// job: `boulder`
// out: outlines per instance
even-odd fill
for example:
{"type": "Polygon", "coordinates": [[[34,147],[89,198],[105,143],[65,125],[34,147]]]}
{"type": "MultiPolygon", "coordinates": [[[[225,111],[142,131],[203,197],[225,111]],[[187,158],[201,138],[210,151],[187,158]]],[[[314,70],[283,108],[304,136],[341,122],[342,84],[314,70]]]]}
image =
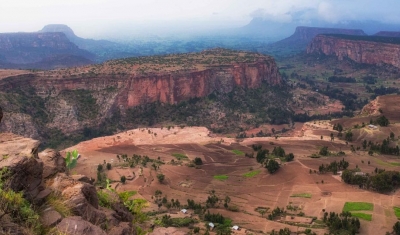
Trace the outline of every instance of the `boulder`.
{"type": "Polygon", "coordinates": [[[60,234],[71,235],[83,234],[88,235],[107,235],[101,228],[94,225],[86,221],[82,218],[78,216],[74,216],[72,217],[68,217],[63,219],[57,226],[57,228],[60,232],[60,234]]]}
{"type": "Polygon", "coordinates": [[[54,209],[50,207],[45,210],[44,210],[40,216],[40,220],[42,224],[46,227],[51,227],[55,226],[59,223],[60,223],[63,218],[62,218],[61,214],[54,210],[54,209]]]}
{"type": "Polygon", "coordinates": [[[121,223],[117,226],[112,228],[108,233],[108,235],[136,235],[136,231],[131,227],[130,223],[126,222],[122,222],[124,223],[121,223]]]}
{"type": "Polygon", "coordinates": [[[39,159],[43,162],[44,166],[43,167],[43,178],[45,179],[54,176],[56,173],[61,172],[65,172],[66,168],[65,160],[64,159],[59,152],[51,149],[47,149],[38,154],[39,159]]]}
{"type": "Polygon", "coordinates": [[[0,156],[2,157],[0,160],[0,169],[7,168],[9,172],[8,176],[10,176],[6,181],[5,186],[17,192],[23,191],[27,199],[31,201],[34,199],[43,188],[41,188],[43,168],[43,163],[39,161],[37,151],[40,143],[38,141],[8,133],[0,134],[0,156]]]}
{"type": "Polygon", "coordinates": [[[94,181],[95,180],[84,175],[71,175],[71,179],[72,178],[75,180],[86,183],[91,184],[93,185],[94,181]]]}
{"type": "Polygon", "coordinates": [[[133,220],[133,216],[132,214],[122,203],[118,202],[119,203],[114,203],[112,204],[112,208],[114,211],[115,212],[111,215],[115,218],[120,221],[125,222],[130,222],[133,220]]]}

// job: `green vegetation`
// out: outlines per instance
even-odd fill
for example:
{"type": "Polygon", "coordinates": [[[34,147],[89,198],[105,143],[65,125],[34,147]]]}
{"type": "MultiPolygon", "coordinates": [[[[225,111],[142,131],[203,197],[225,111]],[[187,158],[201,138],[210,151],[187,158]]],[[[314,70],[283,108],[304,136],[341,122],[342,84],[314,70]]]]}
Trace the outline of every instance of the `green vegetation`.
{"type": "Polygon", "coordinates": [[[297,197],[306,198],[310,198],[313,196],[309,193],[301,193],[297,194],[294,194],[289,197],[297,197]]]}
{"type": "Polygon", "coordinates": [[[372,216],[373,215],[359,212],[351,212],[351,215],[354,217],[362,219],[368,221],[372,221],[372,216]]]}
{"type": "Polygon", "coordinates": [[[77,117],[79,122],[80,121],[89,120],[97,117],[98,113],[99,107],[96,102],[97,100],[93,97],[92,92],[93,91],[81,89],[76,89],[78,90],[62,90],[61,94],[60,95],[65,98],[68,102],[76,107],[77,117]]]}
{"type": "Polygon", "coordinates": [[[240,156],[244,156],[245,153],[239,150],[233,149],[235,150],[232,150],[233,153],[240,156]]]}
{"type": "Polygon", "coordinates": [[[251,178],[257,175],[262,171],[259,170],[254,170],[243,174],[243,176],[247,178],[251,178]]]}
{"type": "Polygon", "coordinates": [[[137,191],[125,191],[118,194],[119,197],[124,203],[128,201],[130,197],[131,197],[137,194],[137,191]]]}
{"type": "Polygon", "coordinates": [[[188,158],[185,154],[177,153],[173,153],[172,156],[173,156],[178,160],[187,160],[188,158]]]}
{"type": "Polygon", "coordinates": [[[224,181],[228,179],[230,177],[226,175],[214,175],[213,178],[217,180],[224,181]]]}
{"type": "Polygon", "coordinates": [[[381,193],[389,192],[394,190],[400,187],[400,172],[396,171],[388,171],[381,169],[375,169],[375,174],[372,175],[368,174],[357,174],[358,170],[357,169],[353,170],[344,170],[342,173],[342,180],[346,183],[359,186],[367,189],[371,189],[381,193]]]}
{"type": "Polygon", "coordinates": [[[372,211],[374,207],[375,206],[371,203],[363,202],[346,202],[344,206],[343,211],[372,211]]]}
{"type": "Polygon", "coordinates": [[[51,206],[56,211],[60,213],[63,217],[67,217],[72,215],[72,210],[66,204],[61,195],[57,195],[54,193],[53,193],[49,195],[47,199],[47,204],[51,206]]]}
{"type": "Polygon", "coordinates": [[[68,152],[67,151],[65,160],[66,166],[68,170],[67,172],[69,173],[72,168],[76,167],[77,162],[79,154],[78,154],[77,150],[73,150],[71,154],[71,152],[68,152]]]}
{"type": "Polygon", "coordinates": [[[360,228],[360,222],[358,218],[354,218],[350,212],[342,212],[341,214],[337,214],[334,212],[326,212],[324,213],[323,222],[327,225],[329,230],[329,234],[349,234],[354,235],[358,233],[360,228]]]}
{"type": "Polygon", "coordinates": [[[393,207],[395,215],[396,215],[396,217],[400,219],[400,207],[393,207]]]}
{"type": "Polygon", "coordinates": [[[169,215],[164,215],[161,219],[161,224],[166,227],[188,227],[188,226],[197,222],[193,219],[188,217],[182,218],[171,218],[171,216],[169,215]]]}
{"type": "Polygon", "coordinates": [[[163,183],[165,179],[165,175],[160,173],[158,175],[157,173],[157,178],[160,183],[163,183]]]}

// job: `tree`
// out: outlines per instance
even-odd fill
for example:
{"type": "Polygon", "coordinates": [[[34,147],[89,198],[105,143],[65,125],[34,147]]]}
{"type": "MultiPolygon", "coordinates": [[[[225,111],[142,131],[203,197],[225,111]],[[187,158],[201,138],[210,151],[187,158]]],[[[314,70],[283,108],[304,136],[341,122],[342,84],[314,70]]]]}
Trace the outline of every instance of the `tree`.
{"type": "Polygon", "coordinates": [[[400,222],[398,221],[394,224],[393,229],[393,230],[396,235],[400,235],[400,222]]]}
{"type": "Polygon", "coordinates": [[[202,165],[203,163],[201,158],[197,157],[194,159],[195,166],[196,165],[202,165]]]}
{"type": "Polygon", "coordinates": [[[160,173],[161,174],[157,174],[157,178],[160,183],[164,183],[163,182],[165,178],[165,175],[160,173]]]}
{"type": "Polygon", "coordinates": [[[100,172],[103,170],[103,165],[101,164],[99,164],[97,168],[97,171],[100,172]]]}
{"type": "Polygon", "coordinates": [[[122,184],[125,184],[126,180],[126,178],[123,174],[123,177],[122,175],[120,179],[121,179],[122,184]]]}
{"type": "Polygon", "coordinates": [[[111,170],[112,166],[110,163],[106,163],[108,164],[106,166],[107,170],[111,170]]]}
{"type": "Polygon", "coordinates": [[[329,147],[325,146],[321,148],[319,152],[319,154],[323,156],[327,156],[329,153],[328,148],[329,147]]]}
{"type": "Polygon", "coordinates": [[[346,132],[345,136],[345,140],[351,142],[353,137],[353,133],[351,131],[347,131],[349,132],[346,132]]]}
{"type": "Polygon", "coordinates": [[[77,162],[79,154],[78,154],[77,150],[73,150],[72,152],[67,152],[66,155],[65,161],[67,169],[67,173],[69,173],[69,172],[72,168],[76,167],[77,162]]]}
{"type": "Polygon", "coordinates": [[[293,153],[289,153],[289,154],[285,156],[285,160],[288,161],[288,162],[293,160],[294,158],[294,154],[293,153]]]}
{"type": "Polygon", "coordinates": [[[270,174],[272,174],[277,171],[280,167],[278,162],[273,159],[271,159],[267,162],[266,167],[267,169],[270,174]]]}

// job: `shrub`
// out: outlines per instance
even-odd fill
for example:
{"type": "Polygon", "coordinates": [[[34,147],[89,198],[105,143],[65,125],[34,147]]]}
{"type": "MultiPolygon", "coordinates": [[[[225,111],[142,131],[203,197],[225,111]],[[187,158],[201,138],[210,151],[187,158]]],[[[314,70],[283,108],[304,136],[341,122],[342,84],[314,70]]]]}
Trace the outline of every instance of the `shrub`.
{"type": "Polygon", "coordinates": [[[163,183],[164,179],[165,179],[165,175],[163,174],[157,174],[157,178],[160,183],[163,183]]]}
{"type": "Polygon", "coordinates": [[[107,170],[111,170],[112,169],[112,165],[109,163],[107,163],[106,168],[107,166],[107,170]]]}
{"type": "Polygon", "coordinates": [[[123,174],[123,177],[122,175],[120,179],[123,184],[125,184],[126,180],[126,178],[123,174]]]}

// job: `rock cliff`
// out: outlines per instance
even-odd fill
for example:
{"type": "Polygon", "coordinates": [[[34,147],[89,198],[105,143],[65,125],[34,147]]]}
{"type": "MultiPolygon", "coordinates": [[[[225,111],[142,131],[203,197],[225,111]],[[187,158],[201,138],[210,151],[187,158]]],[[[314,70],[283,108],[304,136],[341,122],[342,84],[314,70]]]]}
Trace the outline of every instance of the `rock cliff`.
{"type": "Polygon", "coordinates": [[[22,134],[37,138],[42,136],[40,125],[59,130],[68,134],[86,127],[93,127],[119,113],[123,116],[127,109],[137,106],[156,102],[174,104],[194,98],[200,98],[215,93],[228,93],[236,87],[251,88],[258,88],[263,82],[274,86],[282,82],[275,61],[270,57],[257,54],[251,54],[227,51],[222,50],[195,54],[186,54],[173,57],[158,57],[151,60],[164,60],[169,62],[164,64],[159,63],[151,67],[153,62],[141,63],[147,59],[138,59],[138,63],[127,64],[126,60],[108,62],[102,65],[65,70],[42,72],[5,78],[0,81],[0,91],[17,91],[18,94],[4,93],[5,99],[0,99],[0,103],[5,109],[5,116],[9,117],[0,128],[0,130],[22,134]],[[205,59],[207,63],[193,62],[194,58],[205,59]],[[29,111],[31,106],[36,106],[37,110],[29,111]],[[32,98],[18,98],[19,96],[32,98]],[[172,71],[170,66],[175,66],[172,71]],[[37,123],[40,119],[43,123],[37,123]],[[30,119],[36,116],[35,120],[30,119]],[[186,58],[186,62],[181,58],[186,58]],[[174,65],[175,58],[177,63],[174,65]],[[190,65],[185,63],[189,61],[190,65]]]}
{"type": "Polygon", "coordinates": [[[75,65],[82,65],[89,64],[91,59],[93,59],[93,55],[87,51],[78,48],[75,44],[71,43],[63,33],[58,32],[54,33],[0,33],[0,66],[9,68],[18,67],[26,67],[30,68],[34,67],[41,68],[46,66],[49,61],[57,60],[65,62],[66,66],[75,65]],[[74,64],[75,60],[80,63],[74,64]],[[79,57],[79,59],[73,57],[79,57]],[[47,63],[41,63],[45,61],[47,63]]]}
{"type": "Polygon", "coordinates": [[[359,63],[379,65],[380,64],[388,64],[400,68],[400,40],[397,38],[364,36],[356,37],[341,35],[317,35],[307,47],[307,53],[314,53],[328,55],[334,55],[340,60],[347,58],[359,63]]]}
{"type": "Polygon", "coordinates": [[[363,30],[357,29],[332,28],[313,27],[298,26],[293,34],[289,37],[274,43],[268,47],[279,49],[284,51],[288,50],[297,51],[304,51],[307,47],[307,45],[311,42],[313,38],[319,34],[333,34],[356,35],[366,35],[363,30]]]}
{"type": "Polygon", "coordinates": [[[400,37],[400,32],[392,31],[381,31],[373,35],[376,36],[391,37],[400,37]]]}

